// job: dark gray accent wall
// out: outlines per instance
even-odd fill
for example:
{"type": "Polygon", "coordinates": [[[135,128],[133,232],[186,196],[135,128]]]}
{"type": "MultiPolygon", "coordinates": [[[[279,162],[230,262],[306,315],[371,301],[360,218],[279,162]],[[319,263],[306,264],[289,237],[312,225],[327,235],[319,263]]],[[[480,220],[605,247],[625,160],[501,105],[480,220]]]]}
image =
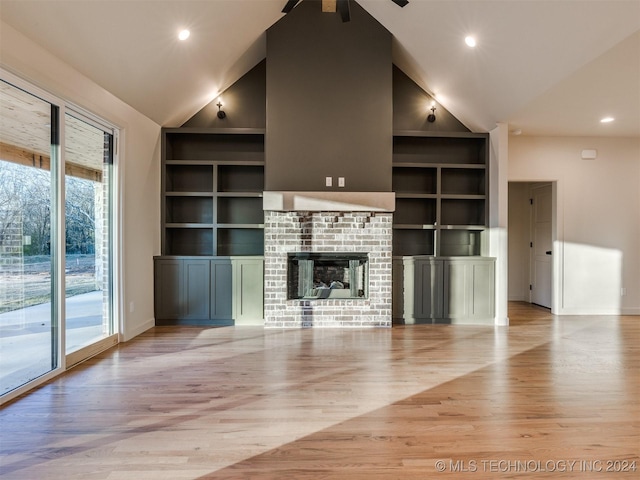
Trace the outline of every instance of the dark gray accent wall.
{"type": "Polygon", "coordinates": [[[432,123],[427,121],[427,117],[430,112],[430,106],[433,98],[404,73],[404,72],[394,65],[393,70],[393,127],[394,131],[403,130],[413,130],[439,132],[469,132],[470,130],[466,127],[442,106],[436,102],[436,120],[432,123]]]}
{"type": "Polygon", "coordinates": [[[265,128],[266,122],[266,62],[264,59],[220,95],[224,104],[223,109],[227,116],[223,119],[217,118],[217,98],[208,104],[181,126],[187,127],[240,128],[265,128]]]}
{"type": "Polygon", "coordinates": [[[267,104],[265,190],[291,190],[314,191],[333,190],[356,191],[391,191],[392,125],[392,75],[391,34],[355,2],[351,2],[351,22],[342,23],[339,13],[322,13],[320,0],[305,0],[267,31],[267,104]],[[346,177],[346,188],[337,187],[337,177],[346,177]],[[326,176],[333,177],[334,187],[325,187],[326,176]]]}

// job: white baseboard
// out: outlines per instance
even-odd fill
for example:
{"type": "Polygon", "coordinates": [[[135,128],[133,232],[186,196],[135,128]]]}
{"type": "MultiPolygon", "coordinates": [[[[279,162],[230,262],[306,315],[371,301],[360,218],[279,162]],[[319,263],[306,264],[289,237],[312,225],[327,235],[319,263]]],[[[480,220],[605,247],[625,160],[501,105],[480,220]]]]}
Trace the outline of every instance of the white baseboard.
{"type": "Polygon", "coordinates": [[[132,339],[146,331],[151,328],[155,327],[155,318],[151,318],[146,321],[140,325],[132,329],[127,329],[125,326],[125,332],[123,332],[121,337],[121,341],[126,342],[132,339]]]}
{"type": "Polygon", "coordinates": [[[640,315],[640,307],[633,307],[629,308],[622,308],[621,311],[621,315],[640,315]]]}
{"type": "Polygon", "coordinates": [[[557,315],[570,315],[581,316],[596,315],[609,316],[632,315],[640,315],[640,309],[636,308],[603,308],[595,309],[573,308],[563,308],[553,314],[557,315]]]}

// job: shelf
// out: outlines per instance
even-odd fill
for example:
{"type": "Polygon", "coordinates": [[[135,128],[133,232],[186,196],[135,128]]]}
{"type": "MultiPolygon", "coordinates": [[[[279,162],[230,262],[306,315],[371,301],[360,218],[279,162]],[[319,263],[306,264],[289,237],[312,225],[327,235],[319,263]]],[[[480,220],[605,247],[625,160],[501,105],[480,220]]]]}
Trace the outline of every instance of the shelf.
{"type": "Polygon", "coordinates": [[[448,225],[444,224],[439,227],[440,230],[470,230],[482,232],[483,231],[487,228],[483,225],[448,225]]]}
{"type": "Polygon", "coordinates": [[[396,198],[396,209],[394,215],[394,223],[401,224],[435,224],[437,220],[436,213],[436,199],[396,198]]]}
{"type": "Polygon", "coordinates": [[[442,230],[440,233],[439,255],[444,256],[475,256],[480,255],[480,238],[481,232],[469,230],[442,230]]]}
{"type": "Polygon", "coordinates": [[[262,193],[264,189],[264,166],[234,165],[220,165],[218,168],[218,183],[217,188],[218,192],[245,192],[262,193]]]}
{"type": "Polygon", "coordinates": [[[217,192],[216,195],[219,198],[225,197],[230,198],[263,198],[263,192],[217,192]]]}
{"type": "Polygon", "coordinates": [[[217,231],[217,244],[218,250],[217,254],[221,256],[232,255],[263,255],[264,251],[264,231],[261,229],[246,229],[234,227],[235,228],[224,229],[219,227],[217,231]]]}
{"type": "Polygon", "coordinates": [[[440,136],[436,137],[428,136],[393,136],[393,162],[427,163],[446,164],[486,164],[487,159],[486,148],[486,136],[474,136],[470,137],[464,136],[446,137],[440,136]]]}
{"type": "Polygon", "coordinates": [[[168,228],[165,230],[166,240],[166,248],[167,254],[174,255],[180,255],[209,256],[214,254],[213,249],[213,230],[210,228],[168,228]]]}
{"type": "Polygon", "coordinates": [[[170,192],[168,191],[164,193],[166,198],[178,198],[197,197],[213,199],[214,195],[213,191],[206,191],[198,192],[188,191],[170,192]]]}
{"type": "Polygon", "coordinates": [[[477,195],[484,195],[486,186],[485,177],[485,170],[475,169],[441,168],[441,194],[448,194],[477,195]]]}
{"type": "Polygon", "coordinates": [[[166,167],[165,174],[165,188],[167,192],[211,192],[213,189],[213,168],[209,166],[188,165],[180,166],[171,165],[166,167]]]}
{"type": "Polygon", "coordinates": [[[181,130],[169,130],[165,132],[165,143],[164,148],[166,160],[179,160],[183,159],[192,161],[203,160],[238,160],[242,159],[253,160],[264,160],[264,134],[246,130],[240,131],[223,130],[211,131],[179,129],[181,130]]]}
{"type": "Polygon", "coordinates": [[[482,199],[441,199],[441,217],[440,221],[441,225],[485,225],[485,201],[482,199]]]}
{"type": "Polygon", "coordinates": [[[397,256],[424,255],[434,255],[434,240],[435,230],[400,230],[394,229],[393,234],[393,254],[397,256]]]}
{"type": "Polygon", "coordinates": [[[185,228],[213,228],[214,225],[211,223],[189,222],[174,222],[172,223],[166,223],[164,227],[168,229],[185,228]]]}
{"type": "Polygon", "coordinates": [[[167,224],[176,223],[196,223],[213,224],[213,201],[212,197],[199,197],[193,196],[180,197],[172,196],[166,198],[165,205],[165,220],[167,224]]]}
{"type": "Polygon", "coordinates": [[[432,230],[436,229],[436,225],[434,224],[400,224],[394,223],[393,227],[392,227],[395,231],[395,229],[404,230],[432,230]]]}
{"type": "Polygon", "coordinates": [[[426,168],[406,167],[396,168],[394,165],[392,180],[392,188],[397,194],[408,193],[433,194],[437,193],[437,168],[426,168]]]}
{"type": "Polygon", "coordinates": [[[435,199],[439,198],[439,195],[435,194],[429,194],[409,193],[397,193],[396,195],[396,199],[400,198],[415,199],[435,199]]]}
{"type": "Polygon", "coordinates": [[[463,138],[470,138],[475,139],[484,138],[488,138],[488,134],[484,133],[466,132],[441,132],[437,131],[415,130],[393,130],[393,136],[402,137],[411,137],[434,138],[454,138],[458,139],[463,138]]]}
{"type": "Polygon", "coordinates": [[[439,197],[444,200],[485,200],[485,195],[476,195],[454,194],[443,194],[439,196],[439,197]]]}
{"type": "Polygon", "coordinates": [[[220,224],[264,224],[264,214],[262,206],[262,199],[258,197],[219,197],[217,200],[217,222],[220,224]]]}

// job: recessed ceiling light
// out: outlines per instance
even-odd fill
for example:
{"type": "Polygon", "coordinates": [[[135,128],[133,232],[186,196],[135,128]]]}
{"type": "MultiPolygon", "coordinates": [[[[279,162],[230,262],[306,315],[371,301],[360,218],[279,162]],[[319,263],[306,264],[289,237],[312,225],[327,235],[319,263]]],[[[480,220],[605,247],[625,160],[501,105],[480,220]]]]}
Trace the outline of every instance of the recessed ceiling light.
{"type": "Polygon", "coordinates": [[[476,46],[476,39],[472,36],[466,36],[465,38],[465,42],[467,46],[472,47],[472,48],[476,46]]]}
{"type": "Polygon", "coordinates": [[[189,38],[190,34],[190,32],[188,29],[184,29],[180,31],[178,35],[179,40],[183,41],[189,38]]]}
{"type": "Polygon", "coordinates": [[[612,117],[605,117],[600,120],[601,123],[609,123],[614,121],[614,118],[612,117]]]}

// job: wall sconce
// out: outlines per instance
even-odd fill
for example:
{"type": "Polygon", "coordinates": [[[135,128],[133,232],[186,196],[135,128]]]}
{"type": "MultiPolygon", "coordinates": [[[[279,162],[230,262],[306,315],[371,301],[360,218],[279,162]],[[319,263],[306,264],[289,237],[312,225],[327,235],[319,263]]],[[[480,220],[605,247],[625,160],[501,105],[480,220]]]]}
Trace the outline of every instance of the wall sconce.
{"type": "Polygon", "coordinates": [[[427,121],[431,123],[435,122],[436,118],[435,111],[436,109],[435,102],[432,102],[430,108],[431,113],[427,115],[427,121]]]}
{"type": "Polygon", "coordinates": [[[226,112],[221,109],[223,105],[220,99],[218,99],[218,103],[216,105],[218,108],[217,117],[220,119],[224,119],[226,116],[226,112]]]}

